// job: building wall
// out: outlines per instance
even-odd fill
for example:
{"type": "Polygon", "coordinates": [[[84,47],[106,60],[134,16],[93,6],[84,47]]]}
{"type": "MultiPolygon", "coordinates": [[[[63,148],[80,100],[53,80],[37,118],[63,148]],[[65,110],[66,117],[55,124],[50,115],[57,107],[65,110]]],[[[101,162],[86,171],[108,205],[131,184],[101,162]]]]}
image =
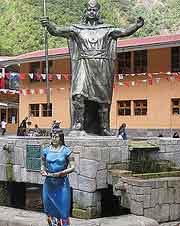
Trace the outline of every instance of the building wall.
{"type": "MultiPolygon", "coordinates": [[[[179,115],[171,115],[171,98],[180,97],[179,91],[180,89],[180,82],[177,80],[173,82],[162,79],[158,84],[153,82],[153,85],[143,84],[128,87],[120,86],[118,81],[116,81],[113,96],[111,111],[111,128],[118,128],[123,122],[127,123],[129,128],[180,128],[180,124],[179,115]],[[147,99],[148,107],[148,112],[146,116],[117,116],[117,100],[141,100],[143,99],[147,99]]],[[[62,120],[62,127],[66,128],[70,127],[69,98],[70,92],[70,82],[63,79],[58,81],[54,76],[53,82],[49,82],[52,89],[51,96],[51,100],[53,104],[53,117],[32,117],[32,127],[36,124],[43,128],[49,127],[54,119],[62,120]]],[[[156,49],[148,50],[148,72],[164,72],[171,71],[171,48],[165,48],[163,49],[156,49]]],[[[29,109],[29,104],[38,103],[47,103],[46,95],[37,95],[20,95],[20,112],[19,117],[21,121],[24,117],[28,115],[29,109]]],[[[70,69],[70,62],[66,59],[59,60],[56,60],[53,65],[53,73],[69,73],[70,69]]],[[[22,87],[27,88],[46,88],[46,82],[39,82],[39,81],[30,83],[28,76],[26,78],[22,83],[22,87]]],[[[129,75],[128,80],[147,79],[147,76],[137,75],[133,77],[129,75]]],[[[29,72],[29,65],[25,64],[20,66],[23,72],[29,72]]],[[[159,75],[154,76],[164,78],[164,74],[159,75]]]]}
{"type": "MultiPolygon", "coordinates": [[[[16,133],[18,125],[19,118],[17,117],[19,117],[18,112],[18,106],[16,107],[8,107],[10,108],[6,107],[0,106],[0,120],[1,120],[5,119],[7,123],[7,132],[8,134],[12,134],[16,133]],[[7,117],[12,115],[11,113],[11,109],[17,109],[17,116],[15,120],[15,123],[10,122],[8,119],[10,117],[7,117]]],[[[18,94],[2,94],[1,92],[0,97],[0,102],[8,104],[11,103],[16,103],[16,105],[19,101],[19,99],[18,94]]]]}

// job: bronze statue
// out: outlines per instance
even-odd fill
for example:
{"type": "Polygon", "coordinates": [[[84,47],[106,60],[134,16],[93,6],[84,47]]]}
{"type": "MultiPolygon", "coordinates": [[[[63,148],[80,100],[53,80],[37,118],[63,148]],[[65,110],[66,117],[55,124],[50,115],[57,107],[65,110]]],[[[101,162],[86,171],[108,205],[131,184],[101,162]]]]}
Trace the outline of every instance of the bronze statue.
{"type": "Polygon", "coordinates": [[[111,25],[104,24],[100,17],[100,5],[95,0],[91,0],[84,6],[86,7],[84,15],[80,24],[70,26],[63,28],[57,26],[46,17],[42,18],[41,22],[43,26],[46,26],[50,34],[56,36],[60,36],[68,39],[71,59],[72,80],[71,93],[71,107],[72,129],[75,130],[84,130],[91,133],[95,133],[101,135],[111,135],[109,127],[109,120],[110,108],[112,100],[112,96],[114,77],[114,68],[116,56],[116,45],[118,37],[125,37],[131,35],[144,25],[144,20],[140,17],[135,24],[124,30],[120,28],[116,28],[111,25]]]}

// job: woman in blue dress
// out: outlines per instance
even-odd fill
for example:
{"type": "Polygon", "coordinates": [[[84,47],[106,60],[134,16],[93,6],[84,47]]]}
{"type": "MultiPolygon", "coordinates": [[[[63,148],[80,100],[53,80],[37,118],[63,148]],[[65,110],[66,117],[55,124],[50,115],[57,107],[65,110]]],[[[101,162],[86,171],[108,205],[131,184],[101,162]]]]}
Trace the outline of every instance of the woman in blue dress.
{"type": "Polygon", "coordinates": [[[53,130],[51,138],[51,145],[45,148],[42,152],[41,171],[41,175],[46,177],[45,181],[43,185],[43,197],[44,211],[48,217],[48,224],[51,226],[69,226],[70,204],[71,198],[69,181],[67,175],[73,171],[75,167],[74,164],[74,159],[71,155],[72,151],[67,147],[65,146],[64,141],[64,135],[62,130],[53,130]]]}

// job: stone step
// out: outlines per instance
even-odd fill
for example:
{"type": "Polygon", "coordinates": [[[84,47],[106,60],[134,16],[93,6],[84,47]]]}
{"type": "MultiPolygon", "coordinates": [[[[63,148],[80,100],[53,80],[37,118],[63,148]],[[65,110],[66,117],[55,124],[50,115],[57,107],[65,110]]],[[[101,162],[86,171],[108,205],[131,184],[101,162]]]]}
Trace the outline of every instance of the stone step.
{"type": "MultiPolygon", "coordinates": [[[[48,226],[45,214],[31,211],[28,211],[17,209],[5,207],[0,207],[0,226],[48,226]]],[[[140,216],[130,215],[121,215],[123,216],[113,217],[99,218],[91,220],[82,220],[73,218],[70,220],[71,224],[71,226],[159,226],[159,225],[155,220],[140,216]]]]}

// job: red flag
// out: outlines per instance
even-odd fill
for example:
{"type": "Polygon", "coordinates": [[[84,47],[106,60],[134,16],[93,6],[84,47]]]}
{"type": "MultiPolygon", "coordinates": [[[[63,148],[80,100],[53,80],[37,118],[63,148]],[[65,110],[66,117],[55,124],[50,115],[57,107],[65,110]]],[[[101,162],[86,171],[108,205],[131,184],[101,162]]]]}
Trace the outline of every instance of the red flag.
{"type": "Polygon", "coordinates": [[[169,77],[165,77],[165,78],[168,82],[170,79],[169,77]]]}
{"type": "Polygon", "coordinates": [[[35,80],[40,81],[41,79],[41,74],[39,73],[35,73],[35,80]]]}
{"type": "Polygon", "coordinates": [[[177,77],[180,82],[180,76],[177,77]]]}
{"type": "Polygon", "coordinates": [[[30,89],[26,89],[26,94],[29,95],[31,94],[30,89]]]}
{"type": "Polygon", "coordinates": [[[125,82],[124,80],[124,85],[127,87],[129,87],[129,81],[127,79],[125,82]]]}
{"type": "Polygon", "coordinates": [[[8,81],[10,77],[10,73],[8,72],[6,74],[5,72],[5,77],[8,81]]]}
{"type": "Polygon", "coordinates": [[[21,72],[20,73],[20,80],[24,80],[25,78],[25,73],[21,72]]]}
{"type": "Polygon", "coordinates": [[[19,93],[20,94],[22,94],[22,90],[20,88],[19,93]]]}
{"type": "Polygon", "coordinates": [[[39,89],[36,89],[34,90],[36,95],[40,94],[39,93],[39,89]]]}
{"type": "Polygon", "coordinates": [[[65,80],[69,80],[69,75],[67,74],[63,74],[63,76],[65,80]]]}
{"type": "Polygon", "coordinates": [[[53,80],[53,75],[52,74],[48,74],[48,80],[51,81],[53,80]]]}
{"type": "Polygon", "coordinates": [[[147,74],[149,78],[152,78],[152,74],[150,73],[147,74]]]}
{"type": "Polygon", "coordinates": [[[148,79],[148,83],[149,85],[153,85],[153,80],[152,79],[148,79]]]}
{"type": "Polygon", "coordinates": [[[4,89],[5,87],[5,85],[4,78],[0,78],[0,89],[4,89]]]}

